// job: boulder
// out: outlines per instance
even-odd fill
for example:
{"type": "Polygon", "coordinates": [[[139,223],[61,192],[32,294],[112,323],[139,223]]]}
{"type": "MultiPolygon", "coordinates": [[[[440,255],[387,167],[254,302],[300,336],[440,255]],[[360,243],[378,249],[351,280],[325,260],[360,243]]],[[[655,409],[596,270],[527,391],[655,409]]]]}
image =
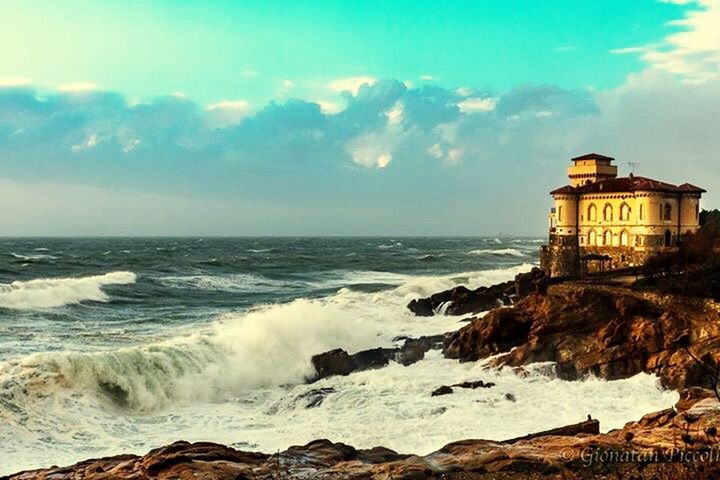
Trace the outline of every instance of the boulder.
{"type": "Polygon", "coordinates": [[[507,305],[532,293],[544,290],[548,281],[543,270],[536,267],[529,272],[518,274],[514,280],[472,290],[464,286],[459,286],[452,289],[434,294],[429,297],[412,300],[407,306],[412,312],[419,316],[430,316],[440,313],[451,315],[460,315],[476,313],[490,310],[498,306],[507,305]]]}

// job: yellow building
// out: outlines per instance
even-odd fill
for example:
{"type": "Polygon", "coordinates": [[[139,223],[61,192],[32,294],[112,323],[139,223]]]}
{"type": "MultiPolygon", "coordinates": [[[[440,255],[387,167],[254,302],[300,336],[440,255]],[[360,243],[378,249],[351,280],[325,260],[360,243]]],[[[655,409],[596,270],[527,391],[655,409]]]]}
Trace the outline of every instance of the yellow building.
{"type": "Polygon", "coordinates": [[[573,163],[568,169],[570,184],[550,192],[555,202],[549,216],[550,229],[549,244],[541,250],[541,266],[552,276],[577,276],[586,259],[603,257],[612,261],[612,268],[621,268],[643,264],[655,252],[675,249],[684,235],[695,232],[699,227],[700,197],[705,190],[687,183],[675,185],[639,176],[618,177],[613,158],[593,153],[571,159],[573,163]]]}

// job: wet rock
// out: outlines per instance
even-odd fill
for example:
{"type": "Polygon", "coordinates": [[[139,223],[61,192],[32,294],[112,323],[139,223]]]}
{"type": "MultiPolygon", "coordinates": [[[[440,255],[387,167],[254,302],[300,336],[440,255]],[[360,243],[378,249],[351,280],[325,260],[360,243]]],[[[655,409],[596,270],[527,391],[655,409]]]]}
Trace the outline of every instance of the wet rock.
{"type": "Polygon", "coordinates": [[[324,387],[310,390],[298,396],[298,400],[304,400],[306,409],[313,408],[320,406],[328,395],[335,392],[335,389],[331,387],[324,387]]]}
{"type": "Polygon", "coordinates": [[[517,400],[515,396],[511,393],[506,393],[504,396],[505,399],[512,402],[516,402],[517,400]]]}
{"type": "Polygon", "coordinates": [[[490,388],[496,385],[490,381],[486,383],[480,379],[476,381],[467,381],[459,383],[452,385],[452,387],[456,387],[469,389],[484,388],[490,388]]]}
{"type": "Polygon", "coordinates": [[[443,395],[452,394],[453,393],[453,389],[451,387],[447,386],[442,386],[434,390],[431,394],[431,396],[439,396],[443,395]]]}
{"type": "Polygon", "coordinates": [[[348,353],[342,349],[335,349],[312,357],[311,361],[317,373],[316,379],[339,375],[343,376],[348,375],[355,370],[355,366],[354,361],[348,353]]]}
{"type": "Polygon", "coordinates": [[[544,291],[548,280],[542,270],[534,267],[530,272],[518,274],[514,280],[486,287],[480,287],[472,291],[464,286],[459,286],[452,289],[434,294],[429,297],[412,300],[407,307],[418,316],[431,316],[437,313],[443,313],[449,315],[460,315],[483,312],[503,305],[507,305],[534,292],[544,291]]]}
{"type": "Polygon", "coordinates": [[[403,347],[393,348],[377,348],[360,351],[352,355],[341,349],[332,350],[312,357],[311,361],[316,371],[316,375],[308,380],[309,382],[336,375],[348,375],[353,372],[385,367],[391,360],[406,366],[423,359],[426,352],[431,349],[442,349],[445,335],[424,336],[416,339],[404,337],[403,347]]]}

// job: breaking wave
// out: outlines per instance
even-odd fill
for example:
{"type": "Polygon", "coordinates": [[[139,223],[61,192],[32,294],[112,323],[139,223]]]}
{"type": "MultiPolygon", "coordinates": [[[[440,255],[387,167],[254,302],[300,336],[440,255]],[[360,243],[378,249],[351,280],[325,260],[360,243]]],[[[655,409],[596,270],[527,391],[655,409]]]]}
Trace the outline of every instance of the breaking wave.
{"type": "Polygon", "coordinates": [[[503,249],[483,249],[473,250],[467,253],[470,255],[491,255],[502,256],[523,257],[527,256],[522,252],[513,248],[505,248],[503,249]]]}
{"type": "Polygon", "coordinates": [[[16,281],[9,284],[0,284],[0,308],[27,310],[59,307],[67,305],[76,304],[86,301],[107,302],[109,297],[101,288],[108,285],[130,284],[136,282],[136,275],[131,272],[119,271],[100,275],[75,278],[49,278],[24,281],[16,281]]]}

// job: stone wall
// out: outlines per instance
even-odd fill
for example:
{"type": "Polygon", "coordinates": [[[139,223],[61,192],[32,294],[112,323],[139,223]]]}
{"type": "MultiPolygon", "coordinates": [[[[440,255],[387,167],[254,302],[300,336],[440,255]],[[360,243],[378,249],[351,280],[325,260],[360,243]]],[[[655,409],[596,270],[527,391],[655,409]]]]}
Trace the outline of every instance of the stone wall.
{"type": "Polygon", "coordinates": [[[541,267],[550,277],[575,277],[579,275],[579,250],[576,246],[546,245],[541,247],[540,256],[540,261],[541,267]]]}

